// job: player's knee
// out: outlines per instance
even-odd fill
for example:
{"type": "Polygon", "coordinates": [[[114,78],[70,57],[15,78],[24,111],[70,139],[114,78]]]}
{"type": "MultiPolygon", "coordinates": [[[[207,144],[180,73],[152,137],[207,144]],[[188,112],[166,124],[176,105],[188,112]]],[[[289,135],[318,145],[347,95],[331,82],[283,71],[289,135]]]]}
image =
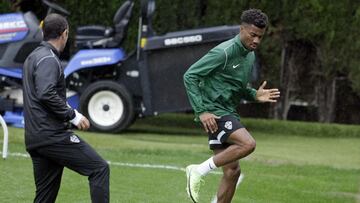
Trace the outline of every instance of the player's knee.
{"type": "Polygon", "coordinates": [[[256,146],[256,143],[254,139],[250,139],[246,141],[241,143],[242,144],[237,145],[237,150],[239,158],[240,157],[244,156],[244,152],[246,156],[247,155],[251,153],[255,150],[256,146]]]}
{"type": "Polygon", "coordinates": [[[104,160],[99,162],[98,162],[96,166],[89,175],[89,179],[92,184],[97,185],[102,185],[107,182],[108,182],[109,178],[110,170],[109,164],[104,160]]]}
{"type": "Polygon", "coordinates": [[[105,161],[104,161],[101,167],[102,167],[103,171],[106,171],[104,172],[109,173],[110,169],[109,164],[105,161]]]}
{"type": "Polygon", "coordinates": [[[96,172],[100,174],[106,175],[109,174],[110,170],[109,164],[108,164],[105,160],[101,162],[98,166],[96,172]]]}
{"type": "Polygon", "coordinates": [[[251,153],[255,150],[256,146],[256,141],[254,139],[250,139],[246,142],[245,147],[249,153],[251,153]]]}

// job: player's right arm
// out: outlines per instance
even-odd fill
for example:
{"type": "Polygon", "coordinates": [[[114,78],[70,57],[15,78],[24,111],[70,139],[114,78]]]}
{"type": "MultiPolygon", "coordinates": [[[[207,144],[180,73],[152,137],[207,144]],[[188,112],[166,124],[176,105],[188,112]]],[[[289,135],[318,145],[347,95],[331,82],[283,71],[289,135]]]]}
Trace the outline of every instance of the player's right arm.
{"type": "Polygon", "coordinates": [[[200,83],[216,69],[219,68],[223,68],[226,59],[225,52],[221,49],[214,48],[208,52],[208,53],[195,63],[188,69],[184,75],[183,80],[184,78],[184,84],[188,95],[190,103],[195,113],[196,118],[201,118],[200,119],[203,124],[206,131],[213,131],[217,129],[217,126],[215,120],[216,116],[210,116],[204,113],[207,113],[207,108],[203,102],[203,96],[200,89],[200,83]],[[200,117],[201,114],[205,114],[204,115],[200,117]],[[201,119],[205,117],[207,119],[201,119]]]}

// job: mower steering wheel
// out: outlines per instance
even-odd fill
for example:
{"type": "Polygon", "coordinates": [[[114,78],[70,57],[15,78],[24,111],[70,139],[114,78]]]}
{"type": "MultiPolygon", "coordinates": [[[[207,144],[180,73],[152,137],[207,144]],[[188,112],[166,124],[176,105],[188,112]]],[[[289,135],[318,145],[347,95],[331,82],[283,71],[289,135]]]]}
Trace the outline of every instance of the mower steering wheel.
{"type": "Polygon", "coordinates": [[[62,14],[66,16],[69,16],[70,14],[70,12],[66,10],[66,9],[55,3],[51,2],[50,2],[47,0],[42,0],[43,3],[51,9],[55,10],[62,14]]]}

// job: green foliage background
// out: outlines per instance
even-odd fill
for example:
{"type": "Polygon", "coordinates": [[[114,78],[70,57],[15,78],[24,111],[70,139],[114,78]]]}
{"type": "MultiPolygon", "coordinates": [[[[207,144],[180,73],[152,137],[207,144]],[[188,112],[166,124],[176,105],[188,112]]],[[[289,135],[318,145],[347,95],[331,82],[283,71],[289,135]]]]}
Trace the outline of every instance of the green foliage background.
{"type": "MultiPolygon", "coordinates": [[[[356,0],[344,0],[340,1],[330,0],[279,0],[275,1],[259,0],[254,1],[246,0],[162,0],[157,0],[155,12],[153,18],[153,26],[158,35],[168,32],[201,27],[238,24],[242,11],[249,8],[259,8],[268,14],[270,21],[270,26],[268,30],[268,34],[260,51],[264,63],[271,74],[277,77],[281,47],[288,41],[301,39],[312,43],[318,50],[323,72],[329,77],[338,71],[347,72],[352,82],[354,90],[360,91],[360,60],[358,56],[360,45],[358,38],[360,34],[360,2],[356,0]]],[[[125,0],[110,0],[106,1],[88,0],[56,0],[60,4],[71,12],[70,21],[73,29],[81,25],[97,24],[111,26],[113,15],[125,0]]],[[[135,0],[134,14],[130,23],[128,36],[125,47],[129,49],[135,48],[137,34],[140,0],[135,0]]],[[[3,0],[0,4],[0,12],[10,12],[10,1],[3,0]]]]}
{"type": "MultiPolygon", "coordinates": [[[[243,10],[250,8],[259,8],[269,15],[270,24],[262,45],[257,53],[260,59],[262,67],[262,78],[272,82],[277,87],[280,83],[281,52],[289,43],[296,42],[312,49],[311,55],[315,55],[316,63],[303,63],[301,67],[313,77],[306,81],[300,81],[301,88],[308,92],[312,91],[315,81],[324,80],[325,87],[339,75],[346,77],[350,88],[350,92],[355,95],[360,93],[360,59],[359,55],[360,49],[360,4],[360,0],[344,0],[340,1],[330,0],[279,0],[273,1],[263,0],[156,0],[156,9],[152,19],[154,31],[159,35],[174,31],[212,26],[238,24],[243,10]]],[[[73,35],[77,26],[83,25],[96,24],[111,26],[113,15],[125,0],[110,0],[106,1],[90,0],[57,0],[57,2],[71,12],[69,19],[73,35]]],[[[138,22],[140,6],[140,0],[134,0],[135,6],[124,47],[129,51],[135,48],[137,41],[138,22]]],[[[0,12],[10,12],[9,1],[3,0],[0,4],[0,12]]],[[[39,4],[40,0],[33,0],[39,4]]],[[[350,100],[357,100],[357,96],[350,100]]]]}

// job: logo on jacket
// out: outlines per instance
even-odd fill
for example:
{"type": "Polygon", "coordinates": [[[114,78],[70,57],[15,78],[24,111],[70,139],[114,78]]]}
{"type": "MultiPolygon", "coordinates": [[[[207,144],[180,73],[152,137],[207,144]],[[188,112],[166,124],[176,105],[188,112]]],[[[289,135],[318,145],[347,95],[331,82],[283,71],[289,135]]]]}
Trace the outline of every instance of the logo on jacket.
{"type": "Polygon", "coordinates": [[[80,139],[75,135],[71,135],[70,137],[70,141],[74,143],[80,143],[80,139]]]}
{"type": "Polygon", "coordinates": [[[231,130],[232,128],[232,122],[231,121],[227,121],[224,126],[226,129],[231,130]]]}
{"type": "Polygon", "coordinates": [[[234,65],[232,66],[234,69],[238,67],[240,64],[236,64],[238,65],[234,65]]]}

